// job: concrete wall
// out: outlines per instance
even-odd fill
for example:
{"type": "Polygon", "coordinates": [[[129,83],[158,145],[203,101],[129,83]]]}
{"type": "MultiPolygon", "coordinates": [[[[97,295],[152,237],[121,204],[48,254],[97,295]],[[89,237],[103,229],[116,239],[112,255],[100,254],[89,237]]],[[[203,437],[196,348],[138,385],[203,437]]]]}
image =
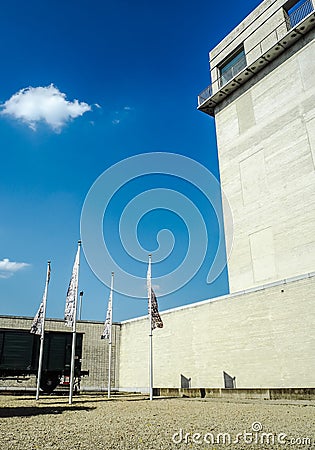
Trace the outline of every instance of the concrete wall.
{"type": "Polygon", "coordinates": [[[234,235],[233,248],[228,263],[230,291],[234,292],[278,280],[309,272],[314,271],[315,239],[314,229],[315,217],[315,90],[314,82],[315,58],[314,29],[233,93],[216,108],[215,117],[222,187],[231,207],[234,220],[234,235]]]}
{"type": "MultiPolygon", "coordinates": [[[[315,315],[315,274],[293,281],[289,281],[249,292],[234,294],[198,303],[161,313],[165,328],[154,330],[153,336],[154,356],[154,387],[177,388],[181,387],[181,375],[189,379],[192,388],[224,388],[224,372],[235,379],[237,388],[315,388],[315,356],[314,352],[315,340],[314,325],[315,315]]],[[[112,385],[121,390],[126,390],[147,392],[149,376],[148,365],[149,342],[148,331],[148,318],[144,317],[114,325],[112,385]]],[[[108,342],[100,339],[103,326],[102,322],[78,322],[78,331],[84,332],[83,362],[82,368],[90,371],[90,377],[82,378],[81,390],[107,390],[108,342]]],[[[32,322],[31,318],[0,317],[0,327],[29,329],[32,322]]],[[[35,376],[28,383],[18,384],[14,381],[0,381],[0,387],[10,386],[16,388],[35,387],[35,376]]],[[[66,330],[62,320],[47,320],[47,330],[66,330]]]]}
{"type": "MultiPolygon", "coordinates": [[[[77,331],[84,333],[82,355],[82,370],[89,370],[89,377],[82,377],[81,386],[81,390],[106,390],[108,381],[108,340],[101,340],[100,338],[105,324],[101,322],[77,321],[77,331]]],[[[112,387],[118,387],[119,362],[116,356],[119,351],[119,346],[120,324],[113,324],[112,349],[112,354],[111,379],[112,387]]],[[[31,318],[0,316],[0,328],[23,329],[29,330],[33,319],[31,318]]],[[[65,327],[63,320],[46,319],[45,329],[48,331],[56,331],[71,332],[70,328],[65,327]]],[[[10,381],[0,380],[0,387],[9,386],[17,387],[16,382],[10,381]]],[[[24,383],[19,387],[36,387],[35,377],[31,377],[31,381],[24,383]]]]}
{"type": "MultiPolygon", "coordinates": [[[[180,387],[181,374],[191,379],[191,387],[223,387],[223,371],[236,379],[236,388],[287,387],[315,387],[315,356],[314,352],[315,336],[313,324],[315,317],[315,276],[250,292],[228,296],[168,311],[161,314],[165,327],[153,331],[154,357],[154,387],[180,387]]],[[[148,335],[148,318],[141,318],[121,323],[120,370],[119,385],[121,389],[132,389],[147,390],[149,381],[148,364],[149,340],[148,335]]]]}

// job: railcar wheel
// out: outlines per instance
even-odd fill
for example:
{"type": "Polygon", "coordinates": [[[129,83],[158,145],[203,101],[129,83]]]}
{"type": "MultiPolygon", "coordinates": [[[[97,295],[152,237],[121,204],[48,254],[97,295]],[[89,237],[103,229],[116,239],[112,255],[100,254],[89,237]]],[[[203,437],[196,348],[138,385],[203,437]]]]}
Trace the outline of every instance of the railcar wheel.
{"type": "Polygon", "coordinates": [[[55,374],[42,374],[40,383],[40,387],[44,393],[52,393],[56,387],[57,387],[60,382],[60,378],[59,375],[55,374]]]}

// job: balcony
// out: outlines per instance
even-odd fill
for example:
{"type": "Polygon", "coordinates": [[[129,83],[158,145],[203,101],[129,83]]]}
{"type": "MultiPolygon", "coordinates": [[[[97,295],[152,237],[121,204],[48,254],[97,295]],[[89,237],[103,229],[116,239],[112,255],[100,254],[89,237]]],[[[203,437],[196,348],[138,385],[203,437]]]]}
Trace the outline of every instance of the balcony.
{"type": "Polygon", "coordinates": [[[303,2],[301,1],[297,2],[287,13],[286,22],[287,22],[288,30],[292,29],[293,28],[314,10],[314,6],[313,5],[312,0],[307,0],[303,2]]]}
{"type": "Polygon", "coordinates": [[[307,0],[298,2],[289,11],[284,11],[285,16],[277,28],[256,45],[258,51],[257,59],[247,65],[245,57],[241,55],[242,52],[237,53],[236,57],[231,60],[220,68],[220,76],[217,81],[202,91],[198,96],[198,110],[202,111],[211,116],[215,116],[215,109],[223,100],[247,81],[302,37],[315,27],[315,12],[312,0],[307,0]],[[276,34],[276,40],[268,47],[264,45],[264,41],[268,40],[271,34],[276,34]]]}
{"type": "Polygon", "coordinates": [[[245,68],[247,64],[245,54],[243,49],[242,51],[238,53],[236,57],[232,58],[234,59],[220,69],[220,73],[221,75],[219,79],[219,84],[220,88],[222,87],[231,80],[240,72],[245,68]]]}
{"type": "MultiPolygon", "coordinates": [[[[220,70],[221,75],[219,79],[219,86],[220,88],[226,84],[231,80],[244,69],[247,65],[245,54],[243,49],[237,53],[236,56],[222,67],[220,70]]],[[[198,107],[212,96],[212,86],[210,85],[198,95],[198,107]]]]}
{"type": "Polygon", "coordinates": [[[212,86],[210,85],[202,91],[198,96],[198,107],[212,96],[212,86]]]}

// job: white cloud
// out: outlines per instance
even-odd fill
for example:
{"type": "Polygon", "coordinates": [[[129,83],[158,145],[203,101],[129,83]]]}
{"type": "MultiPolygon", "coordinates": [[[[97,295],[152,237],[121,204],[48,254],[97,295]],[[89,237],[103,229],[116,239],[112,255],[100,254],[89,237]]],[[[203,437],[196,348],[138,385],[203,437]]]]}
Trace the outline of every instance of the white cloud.
{"type": "Polygon", "coordinates": [[[128,114],[132,109],[134,109],[129,106],[125,106],[121,109],[116,111],[114,111],[114,115],[117,117],[113,119],[112,122],[113,125],[117,125],[122,122],[122,121],[128,114]]]}
{"type": "Polygon", "coordinates": [[[40,122],[46,122],[54,131],[59,132],[64,125],[70,120],[82,115],[86,112],[91,110],[91,106],[84,102],[79,102],[77,99],[72,102],[66,99],[66,94],[61,92],[52,84],[45,87],[31,87],[25,88],[14,94],[11,98],[1,105],[2,109],[1,114],[10,116],[26,123],[31,128],[35,131],[36,125],[40,122]]]}
{"type": "Polygon", "coordinates": [[[4,258],[0,263],[0,278],[8,278],[18,271],[26,267],[30,266],[30,264],[22,262],[22,263],[10,261],[8,258],[4,258]]]}

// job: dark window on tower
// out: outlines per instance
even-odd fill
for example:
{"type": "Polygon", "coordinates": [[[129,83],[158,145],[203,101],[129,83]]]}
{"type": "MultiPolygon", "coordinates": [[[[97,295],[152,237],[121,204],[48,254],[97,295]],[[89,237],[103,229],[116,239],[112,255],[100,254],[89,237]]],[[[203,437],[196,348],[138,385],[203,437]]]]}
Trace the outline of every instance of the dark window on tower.
{"type": "Polygon", "coordinates": [[[219,66],[220,74],[220,87],[221,87],[237,75],[241,70],[245,68],[247,64],[246,62],[246,58],[243,46],[237,49],[238,50],[234,52],[219,66]]]}

